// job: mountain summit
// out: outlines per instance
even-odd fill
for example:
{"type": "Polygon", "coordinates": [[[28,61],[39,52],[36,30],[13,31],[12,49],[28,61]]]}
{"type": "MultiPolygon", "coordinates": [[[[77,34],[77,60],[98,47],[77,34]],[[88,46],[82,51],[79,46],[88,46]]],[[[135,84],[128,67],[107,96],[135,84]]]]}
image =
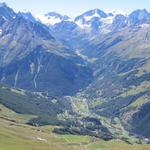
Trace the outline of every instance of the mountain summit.
{"type": "Polygon", "coordinates": [[[7,3],[0,3],[0,17],[2,17],[6,20],[13,19],[11,18],[15,17],[15,12],[10,8],[5,4],[7,3]]]}
{"type": "Polygon", "coordinates": [[[38,15],[36,16],[37,18],[38,19],[43,23],[49,26],[54,25],[63,21],[66,21],[70,19],[68,16],[64,15],[64,16],[58,13],[54,12],[49,12],[51,13],[48,13],[44,15],[38,15]]]}

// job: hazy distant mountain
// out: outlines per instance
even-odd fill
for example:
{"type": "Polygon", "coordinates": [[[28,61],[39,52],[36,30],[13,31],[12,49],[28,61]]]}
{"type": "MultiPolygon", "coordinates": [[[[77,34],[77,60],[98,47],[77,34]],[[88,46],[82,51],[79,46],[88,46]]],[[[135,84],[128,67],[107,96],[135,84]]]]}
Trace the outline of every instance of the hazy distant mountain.
{"type": "Polygon", "coordinates": [[[110,24],[112,23],[114,16],[113,14],[109,13],[108,14],[98,9],[93,9],[95,10],[91,10],[86,12],[80,16],[79,16],[75,18],[75,22],[82,28],[87,28],[87,30],[88,30],[95,33],[98,31],[103,32],[107,32],[108,29],[107,29],[109,25],[110,24]]]}
{"type": "Polygon", "coordinates": [[[29,12],[19,12],[18,14],[23,17],[23,18],[32,22],[36,22],[37,21],[35,17],[29,12]]]}
{"type": "Polygon", "coordinates": [[[150,13],[145,9],[141,10],[136,10],[129,15],[129,23],[134,26],[135,25],[146,23],[150,23],[150,13]]]}
{"type": "Polygon", "coordinates": [[[70,18],[68,16],[64,15],[64,16],[58,13],[54,12],[49,12],[51,13],[48,13],[44,15],[39,15],[35,16],[38,18],[36,19],[40,19],[38,20],[45,24],[49,26],[56,25],[54,24],[59,23],[63,21],[68,21],[70,18]]]}

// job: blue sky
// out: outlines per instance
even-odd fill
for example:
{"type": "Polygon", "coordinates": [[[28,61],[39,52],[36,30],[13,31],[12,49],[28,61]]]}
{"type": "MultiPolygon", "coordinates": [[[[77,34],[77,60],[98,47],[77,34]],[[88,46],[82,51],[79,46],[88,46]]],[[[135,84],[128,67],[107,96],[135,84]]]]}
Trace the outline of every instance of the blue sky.
{"type": "Polygon", "coordinates": [[[76,16],[90,9],[98,8],[102,10],[107,11],[120,10],[126,13],[128,13],[136,9],[141,9],[145,8],[148,10],[150,10],[150,0],[0,0],[0,2],[5,2],[16,11],[28,10],[34,13],[42,14],[45,13],[49,12],[54,11],[71,16],[72,17],[76,16]]]}

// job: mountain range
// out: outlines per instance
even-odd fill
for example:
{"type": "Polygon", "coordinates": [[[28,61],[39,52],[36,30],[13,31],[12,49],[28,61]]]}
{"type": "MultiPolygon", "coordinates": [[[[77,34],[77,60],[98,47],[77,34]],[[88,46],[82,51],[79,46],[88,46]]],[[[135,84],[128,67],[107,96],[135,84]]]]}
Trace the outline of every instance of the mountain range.
{"type": "Polygon", "coordinates": [[[28,124],[37,125],[47,124],[62,125],[62,129],[55,129],[55,132],[60,133],[83,134],[102,138],[106,140],[114,138],[120,138],[129,141],[132,136],[142,140],[150,140],[150,14],[146,9],[133,11],[131,14],[127,15],[112,13],[107,13],[99,9],[90,10],[73,19],[67,16],[54,12],[47,13],[46,15],[33,15],[29,12],[15,12],[4,3],[0,4],[0,80],[1,84],[0,89],[0,103],[18,113],[34,115],[38,117],[29,121],[28,124]]]}

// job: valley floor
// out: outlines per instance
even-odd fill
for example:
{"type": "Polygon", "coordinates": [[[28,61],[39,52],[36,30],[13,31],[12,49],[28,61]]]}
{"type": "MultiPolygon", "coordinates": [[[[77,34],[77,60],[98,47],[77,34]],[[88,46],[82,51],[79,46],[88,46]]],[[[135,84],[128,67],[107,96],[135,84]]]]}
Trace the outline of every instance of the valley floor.
{"type": "Polygon", "coordinates": [[[6,120],[6,119],[1,118],[0,121],[0,150],[77,150],[75,149],[84,150],[148,150],[150,149],[150,145],[139,145],[135,144],[131,145],[121,141],[115,140],[110,141],[106,142],[107,141],[100,140],[87,136],[67,135],[62,135],[54,134],[52,131],[54,127],[55,126],[51,126],[35,127],[31,126],[6,120]]]}

